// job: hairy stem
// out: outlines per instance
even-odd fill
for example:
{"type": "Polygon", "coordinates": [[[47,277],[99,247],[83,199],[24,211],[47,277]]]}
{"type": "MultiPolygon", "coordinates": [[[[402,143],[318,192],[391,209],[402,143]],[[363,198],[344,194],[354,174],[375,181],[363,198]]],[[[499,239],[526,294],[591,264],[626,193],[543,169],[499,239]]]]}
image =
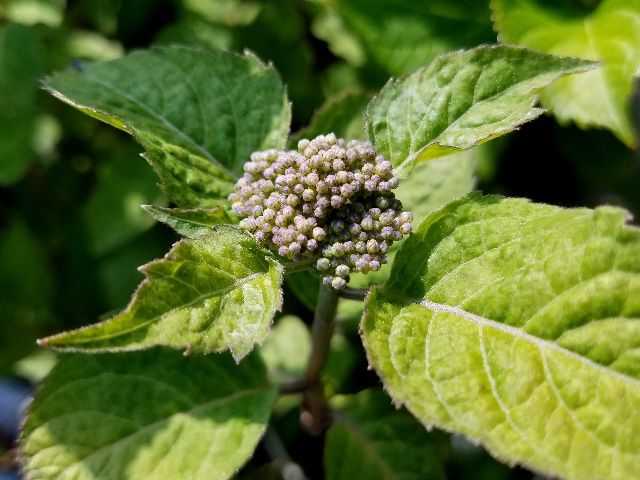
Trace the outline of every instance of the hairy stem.
{"type": "Polygon", "coordinates": [[[339,298],[336,292],[330,287],[321,284],[312,327],[312,348],[304,377],[304,381],[307,387],[304,393],[305,410],[302,416],[303,423],[310,433],[318,436],[326,429],[330,422],[330,413],[320,380],[322,371],[328,356],[330,344],[334,329],[334,322],[339,298]]]}

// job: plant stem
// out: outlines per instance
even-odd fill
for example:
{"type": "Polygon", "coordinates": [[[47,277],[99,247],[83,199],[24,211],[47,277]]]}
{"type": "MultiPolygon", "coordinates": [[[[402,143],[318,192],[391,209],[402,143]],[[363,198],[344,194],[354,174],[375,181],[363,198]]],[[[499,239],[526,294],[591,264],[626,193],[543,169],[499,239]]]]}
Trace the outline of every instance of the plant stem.
{"type": "Polygon", "coordinates": [[[356,288],[346,287],[337,294],[342,298],[353,300],[363,301],[365,298],[368,291],[367,289],[362,289],[356,288]]]}
{"type": "Polygon", "coordinates": [[[331,339],[333,334],[335,317],[339,298],[336,292],[330,287],[321,284],[320,287],[312,328],[312,348],[304,378],[309,386],[319,381],[321,372],[327,358],[331,339]]]}
{"type": "Polygon", "coordinates": [[[329,353],[330,344],[334,329],[334,322],[339,298],[336,292],[330,287],[321,284],[312,327],[312,347],[303,381],[308,386],[304,392],[304,404],[305,410],[301,417],[303,425],[314,435],[321,435],[330,423],[330,413],[320,380],[322,371],[329,353]]]}

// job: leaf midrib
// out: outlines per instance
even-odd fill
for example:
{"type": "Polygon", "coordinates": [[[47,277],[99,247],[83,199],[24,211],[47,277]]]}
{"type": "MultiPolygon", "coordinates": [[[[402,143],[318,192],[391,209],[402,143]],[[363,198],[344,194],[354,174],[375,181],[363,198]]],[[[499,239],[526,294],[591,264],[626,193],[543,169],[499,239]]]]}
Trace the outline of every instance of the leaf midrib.
{"type": "MultiPolygon", "coordinates": [[[[101,80],[96,77],[91,77],[96,83],[109,89],[113,92],[122,96],[140,107],[144,110],[151,114],[180,137],[190,144],[207,159],[221,169],[232,178],[234,178],[233,173],[210,153],[203,145],[201,145],[181,130],[163,115],[157,112],[134,97],[116,87],[101,80]]],[[[123,119],[123,122],[133,129],[128,122],[123,119]]],[[[113,116],[112,114],[108,113],[106,115],[113,116]]]]}
{"type": "Polygon", "coordinates": [[[424,299],[419,304],[437,313],[447,313],[455,315],[473,323],[478,326],[492,328],[534,344],[541,349],[549,349],[578,361],[586,367],[593,368],[607,374],[615,377],[634,388],[640,389],[640,380],[626,375],[615,370],[606,367],[602,365],[563,347],[554,342],[542,339],[538,337],[525,332],[518,328],[474,314],[460,308],[444,304],[434,302],[424,299]]]}
{"type": "MultiPolygon", "coordinates": [[[[553,71],[538,72],[534,75],[510,85],[507,88],[477,102],[475,100],[459,115],[451,122],[448,122],[446,126],[431,139],[420,149],[407,155],[404,160],[398,167],[405,165],[419,158],[421,154],[434,145],[451,148],[457,148],[457,147],[443,143],[439,140],[455,123],[472,109],[485,103],[494,101],[497,97],[501,97],[522,83],[529,82],[541,76],[550,74],[554,76],[549,81],[538,87],[529,89],[528,95],[532,96],[531,105],[534,105],[538,97],[535,91],[550,84],[556,79],[567,75],[574,72],[585,71],[589,69],[587,65],[570,68],[564,68],[553,71]]],[[[424,74],[431,74],[431,65],[425,69],[424,74]]],[[[430,110],[419,118],[426,118],[434,110],[430,110]]],[[[475,80],[476,85],[481,75],[482,71],[475,80]]],[[[414,139],[410,138],[409,145],[409,150],[414,139]]],[[[526,118],[530,113],[529,111],[526,115],[519,119],[526,118]]],[[[389,143],[389,147],[393,148],[393,143],[389,143]]],[[[398,152],[393,152],[392,157],[396,154],[398,152]]],[[[400,156],[404,156],[400,150],[400,156]]],[[[450,102],[446,102],[447,107],[450,102]]],[[[411,130],[407,129],[408,133],[411,130]]]]}
{"type": "MultiPolygon", "coordinates": [[[[69,342],[64,342],[69,346],[66,348],[71,348],[75,345],[91,343],[107,340],[129,334],[147,326],[148,325],[158,321],[162,321],[163,317],[171,314],[179,310],[190,307],[204,300],[212,297],[221,296],[244,285],[268,273],[266,272],[253,273],[234,282],[225,288],[203,294],[189,302],[180,305],[135,325],[125,330],[120,330],[111,334],[99,336],[93,336],[89,338],[81,339],[74,339],[69,342]]],[[[96,328],[114,321],[114,317],[100,323],[88,326],[78,332],[79,334],[85,329],[91,329],[96,328]]],[[[97,349],[107,351],[110,347],[97,347],[97,349]]],[[[65,348],[64,344],[59,347],[53,342],[52,346],[63,349],[65,348]]],[[[130,310],[123,312],[123,316],[131,314],[130,310]]],[[[48,338],[55,341],[57,334],[48,338]]],[[[46,338],[44,344],[49,344],[46,338]]],[[[63,332],[60,336],[66,336],[63,332]]]]}

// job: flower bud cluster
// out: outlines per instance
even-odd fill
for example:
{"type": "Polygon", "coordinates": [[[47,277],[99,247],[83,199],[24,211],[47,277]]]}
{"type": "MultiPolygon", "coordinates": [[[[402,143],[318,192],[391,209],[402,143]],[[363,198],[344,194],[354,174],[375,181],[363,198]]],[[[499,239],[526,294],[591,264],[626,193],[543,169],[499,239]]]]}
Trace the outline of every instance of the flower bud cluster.
{"type": "Polygon", "coordinates": [[[411,232],[412,213],[402,211],[402,204],[391,191],[398,185],[398,180],[393,176],[391,163],[376,153],[368,142],[351,141],[347,144],[332,133],[327,135],[320,135],[312,140],[303,139],[299,141],[297,151],[270,150],[252,153],[250,161],[244,165],[244,175],[239,180],[229,198],[234,212],[242,218],[240,226],[252,234],[259,243],[283,256],[293,260],[317,259],[316,268],[325,275],[323,281],[337,290],[343,288],[349,280],[350,273],[376,271],[387,261],[386,254],[391,244],[411,232]]]}

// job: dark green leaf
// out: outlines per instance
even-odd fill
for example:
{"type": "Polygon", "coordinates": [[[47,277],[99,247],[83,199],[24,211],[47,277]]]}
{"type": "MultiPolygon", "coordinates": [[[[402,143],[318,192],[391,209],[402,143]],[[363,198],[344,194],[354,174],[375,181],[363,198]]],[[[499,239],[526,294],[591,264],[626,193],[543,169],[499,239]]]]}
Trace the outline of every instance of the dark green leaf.
{"type": "Polygon", "coordinates": [[[221,168],[201,156],[181,147],[164,142],[142,133],[139,138],[146,151],[143,156],[153,168],[161,180],[160,185],[169,200],[183,208],[212,208],[222,205],[228,205],[227,197],[233,190],[234,179],[221,168]]]}
{"type": "MultiPolygon", "coordinates": [[[[372,2],[365,0],[339,0],[333,3],[342,20],[350,29],[348,33],[354,35],[374,62],[393,75],[404,74],[433,60],[437,54],[456,49],[472,47],[482,43],[495,42],[495,35],[492,31],[489,16],[488,0],[458,0],[454,2],[447,0],[431,0],[427,2],[418,2],[411,0],[379,0],[372,2]]],[[[340,53],[340,43],[344,42],[344,34],[325,39],[340,53]]]]}
{"type": "Polygon", "coordinates": [[[327,433],[324,460],[327,480],[340,480],[344,479],[357,480],[404,480],[445,479],[442,460],[448,441],[445,435],[437,433],[427,433],[424,428],[404,410],[398,410],[393,407],[389,398],[379,390],[366,390],[355,395],[335,397],[332,401],[332,405],[336,410],[334,424],[327,433]]]}
{"type": "MultiPolygon", "coordinates": [[[[46,80],[46,86],[55,96],[86,113],[132,134],[146,146],[150,143],[164,149],[168,146],[180,147],[187,152],[209,162],[231,179],[239,175],[251,152],[271,148],[280,148],[285,145],[290,119],[290,108],[283,85],[274,69],[263,64],[251,53],[239,55],[221,51],[208,52],[180,47],[167,47],[133,53],[121,59],[58,73],[46,80]]],[[[187,162],[183,168],[194,170],[187,162]]]]}

